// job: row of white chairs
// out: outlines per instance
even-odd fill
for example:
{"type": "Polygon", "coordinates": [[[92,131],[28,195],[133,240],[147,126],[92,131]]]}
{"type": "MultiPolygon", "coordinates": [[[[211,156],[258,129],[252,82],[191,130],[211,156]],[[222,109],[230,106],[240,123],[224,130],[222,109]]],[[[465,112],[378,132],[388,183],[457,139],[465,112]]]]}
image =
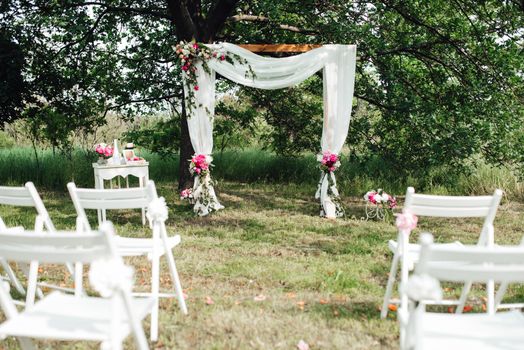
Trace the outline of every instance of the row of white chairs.
{"type": "MultiPolygon", "coordinates": [[[[158,197],[155,186],[153,181],[149,181],[145,187],[137,188],[108,190],[90,189],[79,189],[72,183],[68,184],[68,189],[77,213],[77,225],[76,233],[80,234],[92,231],[85,209],[103,210],[120,209],[148,208],[148,217],[152,232],[152,238],[139,238],[115,236],[114,243],[116,252],[120,257],[131,256],[146,256],[151,262],[151,293],[133,293],[133,295],[152,297],[151,314],[151,340],[155,342],[158,338],[158,325],[159,297],[176,297],[183,313],[187,315],[187,309],[172,250],[180,241],[180,235],[168,236],[165,223],[168,214],[164,199],[158,197]],[[166,257],[170,275],[175,293],[160,293],[160,259],[162,255],[166,257]]],[[[34,207],[37,213],[34,231],[40,234],[53,234],[57,232],[41,199],[33,184],[29,182],[23,187],[0,187],[0,204],[19,206],[34,207]]],[[[0,262],[7,274],[7,278],[19,292],[26,295],[26,307],[30,307],[34,304],[35,296],[42,298],[43,294],[38,287],[42,285],[49,287],[55,286],[38,283],[38,259],[31,260],[25,270],[28,282],[27,290],[25,290],[5,257],[0,254],[0,262]]],[[[75,282],[75,295],[82,295],[82,264],[66,261],[65,263],[73,274],[75,282]]],[[[0,219],[0,232],[21,233],[25,230],[20,227],[10,228],[0,219]]]]}
{"type": "MultiPolygon", "coordinates": [[[[496,190],[492,196],[449,196],[417,194],[413,187],[408,187],[402,212],[419,217],[460,218],[480,218],[484,220],[476,245],[494,247],[494,228],[493,224],[502,196],[502,190],[496,190]]],[[[394,284],[397,277],[397,272],[400,264],[400,284],[406,284],[409,273],[419,261],[420,249],[419,244],[409,242],[409,234],[399,229],[397,241],[389,241],[388,246],[393,254],[391,267],[381,310],[381,317],[386,318],[390,304],[400,304],[401,307],[407,303],[406,295],[401,300],[392,298],[394,284]]],[[[471,282],[466,281],[459,300],[442,300],[434,304],[447,305],[457,305],[455,313],[462,313],[465,304],[472,285],[471,282]]],[[[487,313],[494,313],[496,308],[494,286],[493,282],[487,282],[487,313]]],[[[463,244],[457,241],[446,244],[450,246],[459,246],[463,244]]]]}

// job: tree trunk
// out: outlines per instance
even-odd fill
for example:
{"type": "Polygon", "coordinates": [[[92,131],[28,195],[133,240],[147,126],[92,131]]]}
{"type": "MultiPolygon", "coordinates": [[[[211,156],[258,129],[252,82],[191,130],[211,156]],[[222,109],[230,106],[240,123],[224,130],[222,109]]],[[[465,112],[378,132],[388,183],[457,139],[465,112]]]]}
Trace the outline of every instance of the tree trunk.
{"type": "MultiPolygon", "coordinates": [[[[175,28],[178,40],[190,41],[195,38],[197,41],[212,42],[217,32],[221,29],[229,15],[233,12],[235,7],[239,0],[218,0],[214,1],[207,14],[207,18],[203,18],[201,0],[167,0],[167,6],[175,28]]],[[[194,153],[189,134],[185,104],[183,103],[181,123],[180,157],[179,172],[179,189],[181,190],[192,186],[193,180],[189,170],[189,165],[187,161],[194,153]]]]}
{"type": "Polygon", "coordinates": [[[189,165],[188,160],[193,156],[194,152],[191,142],[188,128],[186,108],[185,107],[185,103],[183,100],[182,105],[182,113],[180,121],[181,134],[179,157],[180,161],[179,166],[179,182],[178,186],[179,190],[192,187],[193,181],[192,176],[189,170],[189,165]]]}

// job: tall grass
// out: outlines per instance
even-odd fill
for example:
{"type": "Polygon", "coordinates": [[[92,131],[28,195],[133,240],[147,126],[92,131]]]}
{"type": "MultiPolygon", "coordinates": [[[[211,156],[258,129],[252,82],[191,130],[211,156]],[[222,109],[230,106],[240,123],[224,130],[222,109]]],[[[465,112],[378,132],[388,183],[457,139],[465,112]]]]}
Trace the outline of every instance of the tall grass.
{"type": "MultiPolygon", "coordinates": [[[[338,188],[346,195],[361,195],[371,189],[382,188],[391,193],[403,194],[407,186],[414,186],[420,191],[442,194],[482,194],[491,193],[496,188],[502,188],[509,196],[524,199],[524,187],[515,174],[506,168],[494,168],[482,163],[475,169],[471,175],[451,176],[444,171],[427,179],[419,179],[398,177],[382,168],[382,162],[377,159],[364,164],[349,161],[345,161],[337,172],[338,188]]],[[[14,148],[0,150],[0,185],[19,185],[32,180],[37,186],[50,189],[65,189],[67,182],[72,181],[83,187],[94,187],[94,181],[91,163],[97,160],[96,155],[76,149],[69,158],[59,153],[53,154],[52,150],[39,150],[35,153],[32,148],[14,148]]],[[[300,157],[288,157],[278,156],[268,151],[250,150],[228,150],[221,154],[215,155],[213,171],[214,179],[247,183],[262,182],[293,183],[310,187],[316,184],[320,175],[314,155],[304,155],[300,157]]],[[[177,181],[179,158],[162,158],[156,154],[145,151],[140,154],[150,162],[150,178],[159,181],[177,181]]]]}

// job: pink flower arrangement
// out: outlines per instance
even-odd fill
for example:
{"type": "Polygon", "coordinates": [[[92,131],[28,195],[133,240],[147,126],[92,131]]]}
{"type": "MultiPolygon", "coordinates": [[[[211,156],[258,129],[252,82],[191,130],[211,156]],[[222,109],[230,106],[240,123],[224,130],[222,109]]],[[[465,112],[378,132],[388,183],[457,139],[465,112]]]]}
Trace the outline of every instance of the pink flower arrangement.
{"type": "Polygon", "coordinates": [[[112,147],[107,145],[104,143],[100,143],[95,146],[95,151],[99,156],[100,157],[108,158],[112,156],[114,151],[112,147]]]}
{"type": "Polygon", "coordinates": [[[204,63],[211,58],[219,59],[223,62],[226,58],[225,53],[213,51],[206,46],[200,44],[193,40],[190,42],[181,42],[177,44],[175,50],[176,54],[180,60],[180,68],[187,74],[186,76],[191,85],[195,85],[193,90],[198,91],[198,87],[196,84],[196,68],[190,66],[194,65],[195,61],[202,60],[204,63]]]}
{"type": "Polygon", "coordinates": [[[192,190],[191,188],[187,188],[187,189],[182,190],[180,194],[180,199],[182,200],[189,199],[193,198],[192,194],[192,190]]]}
{"type": "Polygon", "coordinates": [[[378,191],[369,191],[364,195],[364,199],[369,202],[375,205],[381,205],[379,204],[387,205],[388,208],[391,209],[395,208],[397,206],[397,202],[396,198],[388,194],[381,189],[378,189],[378,191]]]}
{"type": "Polygon", "coordinates": [[[339,156],[336,154],[332,153],[328,151],[326,151],[316,157],[318,158],[317,159],[320,163],[320,169],[323,171],[328,172],[332,172],[336,170],[340,165],[339,156]]]}
{"type": "Polygon", "coordinates": [[[192,174],[203,175],[207,172],[209,171],[211,160],[212,162],[212,157],[202,154],[197,154],[199,155],[194,155],[190,161],[190,171],[192,174]]]}

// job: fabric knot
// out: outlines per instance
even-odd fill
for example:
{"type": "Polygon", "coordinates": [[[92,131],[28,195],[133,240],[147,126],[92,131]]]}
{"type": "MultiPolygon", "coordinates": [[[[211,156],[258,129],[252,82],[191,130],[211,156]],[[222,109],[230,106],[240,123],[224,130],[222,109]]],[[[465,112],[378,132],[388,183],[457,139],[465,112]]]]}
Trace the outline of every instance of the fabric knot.
{"type": "Polygon", "coordinates": [[[127,291],[131,291],[133,284],[133,277],[134,269],[125,265],[121,259],[102,259],[94,261],[91,265],[89,273],[89,281],[92,287],[103,297],[109,297],[113,295],[115,291],[120,290],[127,291]]]}
{"type": "Polygon", "coordinates": [[[401,214],[397,214],[396,223],[397,228],[401,230],[408,230],[410,231],[417,227],[418,217],[408,211],[407,211],[401,214]]]}
{"type": "Polygon", "coordinates": [[[146,216],[150,222],[154,221],[159,222],[166,221],[168,217],[168,208],[164,197],[160,197],[154,199],[149,203],[146,216]]]}
{"type": "Polygon", "coordinates": [[[418,301],[427,300],[434,300],[438,301],[442,299],[442,292],[439,281],[437,279],[426,274],[420,275],[414,275],[410,277],[404,291],[408,296],[412,300],[418,301]]]}

